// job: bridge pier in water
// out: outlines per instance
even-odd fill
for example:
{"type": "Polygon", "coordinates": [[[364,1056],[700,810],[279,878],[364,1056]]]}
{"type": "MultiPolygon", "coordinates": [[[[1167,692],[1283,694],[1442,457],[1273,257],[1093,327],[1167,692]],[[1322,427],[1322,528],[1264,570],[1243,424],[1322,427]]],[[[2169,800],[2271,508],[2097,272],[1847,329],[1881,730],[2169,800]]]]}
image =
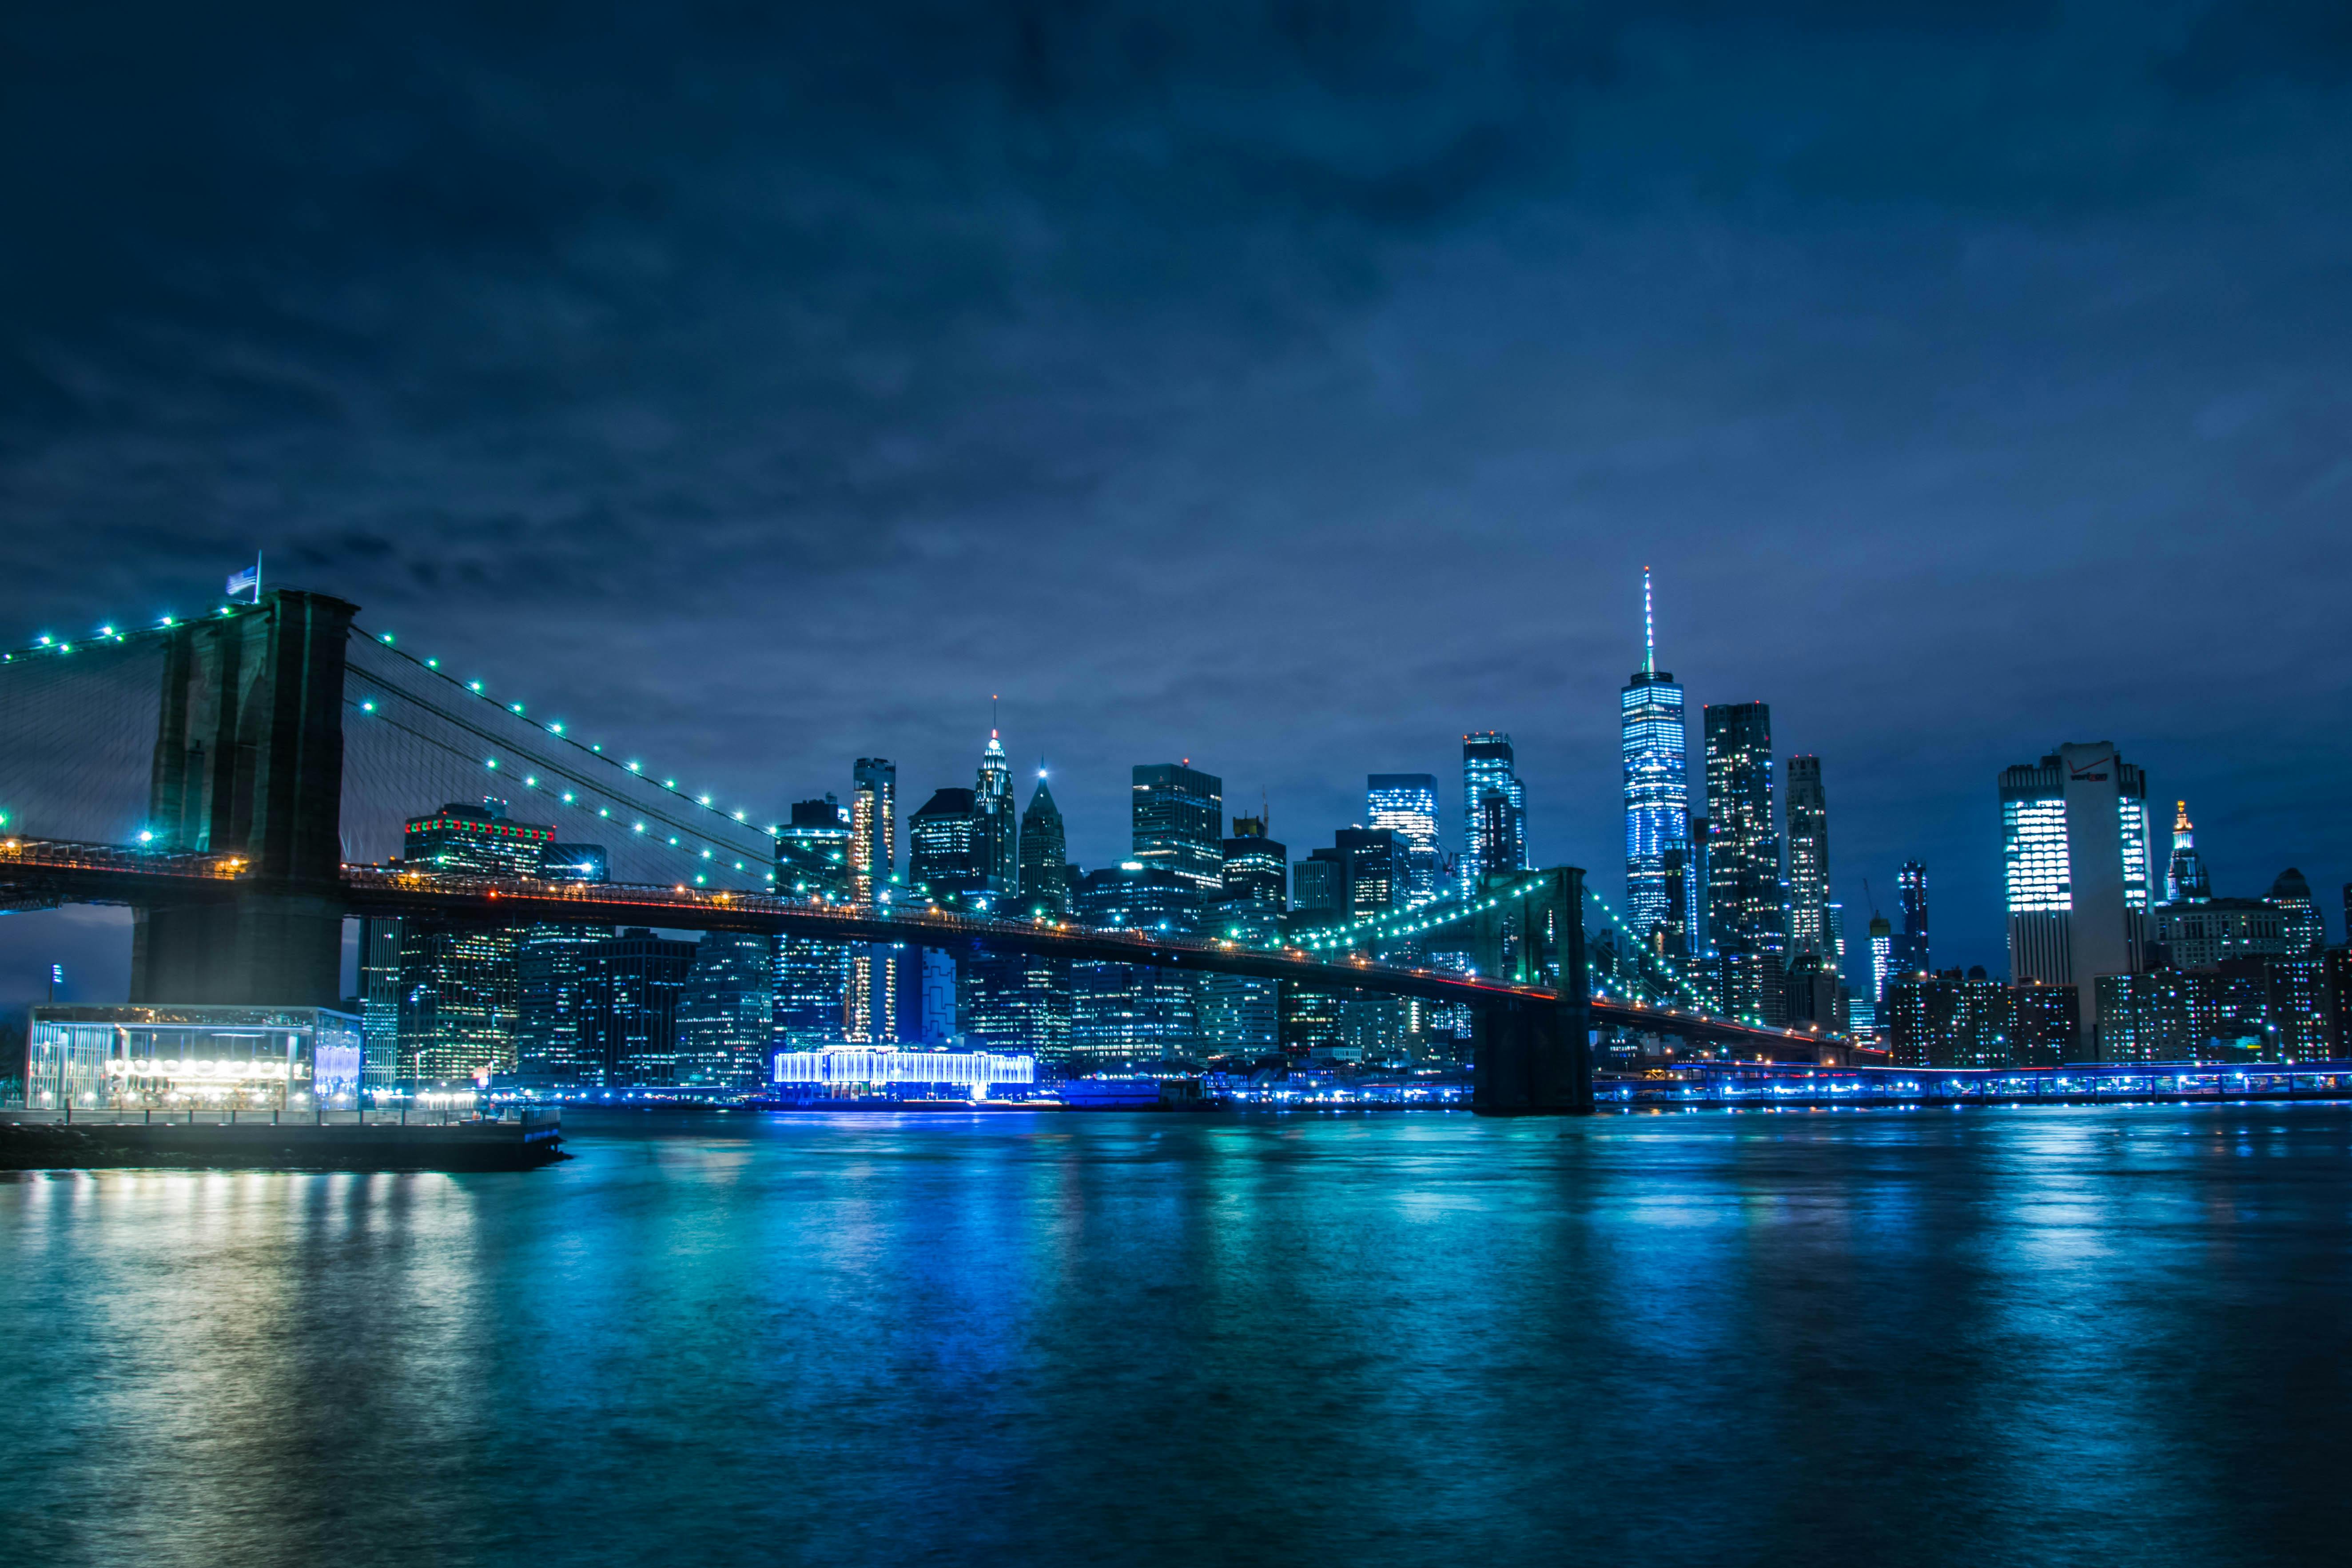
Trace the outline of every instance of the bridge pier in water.
{"type": "Polygon", "coordinates": [[[135,910],[131,1000],[135,1004],[262,1004],[332,1006],[339,1003],[343,910],[341,891],[343,683],[347,640],[357,606],[322,594],[281,589],[267,594],[260,612],[176,627],[167,649],[151,786],[150,822],[160,849],[246,857],[249,877],[222,890],[194,889],[171,902],[149,902],[135,910]]]}
{"type": "Polygon", "coordinates": [[[1590,995],[1583,930],[1582,869],[1566,866],[1549,872],[1549,885],[1541,892],[1517,901],[1519,934],[1507,964],[1499,931],[1493,939],[1494,957],[1481,952],[1481,971],[1522,985],[1545,985],[1547,938],[1558,959],[1549,999],[1523,995],[1474,1008],[1474,1111],[1483,1115],[1587,1115],[1594,1113],[1590,995]]]}

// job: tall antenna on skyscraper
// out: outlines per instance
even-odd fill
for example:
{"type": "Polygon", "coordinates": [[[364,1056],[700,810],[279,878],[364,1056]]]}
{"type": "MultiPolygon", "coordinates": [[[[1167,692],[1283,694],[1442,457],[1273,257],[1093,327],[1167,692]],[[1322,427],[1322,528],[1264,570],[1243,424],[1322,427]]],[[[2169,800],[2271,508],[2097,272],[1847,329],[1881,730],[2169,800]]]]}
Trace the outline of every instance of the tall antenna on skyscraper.
{"type": "Polygon", "coordinates": [[[1643,573],[1645,652],[1644,674],[1654,674],[1654,636],[1651,568],[1645,564],[1643,573]]]}

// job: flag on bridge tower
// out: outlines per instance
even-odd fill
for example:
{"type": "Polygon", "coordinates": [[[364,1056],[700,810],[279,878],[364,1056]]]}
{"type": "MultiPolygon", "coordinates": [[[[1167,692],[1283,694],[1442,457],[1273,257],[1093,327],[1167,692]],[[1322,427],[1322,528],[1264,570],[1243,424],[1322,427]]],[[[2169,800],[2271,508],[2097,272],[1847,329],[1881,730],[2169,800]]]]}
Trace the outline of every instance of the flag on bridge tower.
{"type": "Polygon", "coordinates": [[[240,571],[226,578],[226,594],[231,597],[250,590],[253,596],[252,602],[257,605],[261,595],[262,555],[257,551],[256,563],[252,568],[240,571]]]}

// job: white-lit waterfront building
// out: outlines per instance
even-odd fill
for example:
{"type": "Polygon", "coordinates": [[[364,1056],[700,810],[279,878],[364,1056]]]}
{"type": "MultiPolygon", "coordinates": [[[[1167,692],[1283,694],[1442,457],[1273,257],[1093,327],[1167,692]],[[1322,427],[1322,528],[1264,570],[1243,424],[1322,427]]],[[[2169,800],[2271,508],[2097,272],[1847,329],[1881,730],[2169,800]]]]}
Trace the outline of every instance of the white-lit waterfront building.
{"type": "Polygon", "coordinates": [[[887,1046],[844,1045],[814,1050],[778,1050],[771,1058],[770,1087],[772,1092],[789,1098],[823,1099],[889,1097],[932,1098],[943,1091],[978,1100],[1003,1088],[1025,1088],[1035,1083],[1035,1058],[1030,1055],[944,1050],[902,1050],[887,1046]]]}

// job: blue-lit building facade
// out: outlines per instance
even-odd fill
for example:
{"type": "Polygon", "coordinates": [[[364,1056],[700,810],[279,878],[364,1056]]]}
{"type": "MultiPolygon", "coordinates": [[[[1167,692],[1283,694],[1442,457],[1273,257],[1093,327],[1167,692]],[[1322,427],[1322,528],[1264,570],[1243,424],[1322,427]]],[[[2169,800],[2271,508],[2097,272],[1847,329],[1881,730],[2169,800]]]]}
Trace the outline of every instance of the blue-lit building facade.
{"type": "Polygon", "coordinates": [[[1650,580],[1644,570],[1644,662],[1620,694],[1625,837],[1627,926],[1638,940],[1671,953],[1687,950],[1695,889],[1686,868],[1690,832],[1685,693],[1670,673],[1656,668],[1650,580]]]}
{"type": "Polygon", "coordinates": [[[1390,830],[1404,848],[1402,883],[1395,901],[1401,905],[1419,905],[1437,897],[1440,848],[1438,788],[1434,775],[1424,773],[1377,773],[1367,776],[1367,823],[1370,828],[1390,830]]]}
{"type": "Polygon", "coordinates": [[[1477,890],[1483,875],[1514,873],[1528,867],[1524,785],[1516,774],[1515,752],[1510,735],[1494,731],[1464,735],[1465,847],[1460,865],[1461,888],[1465,895],[1477,890]]]}

